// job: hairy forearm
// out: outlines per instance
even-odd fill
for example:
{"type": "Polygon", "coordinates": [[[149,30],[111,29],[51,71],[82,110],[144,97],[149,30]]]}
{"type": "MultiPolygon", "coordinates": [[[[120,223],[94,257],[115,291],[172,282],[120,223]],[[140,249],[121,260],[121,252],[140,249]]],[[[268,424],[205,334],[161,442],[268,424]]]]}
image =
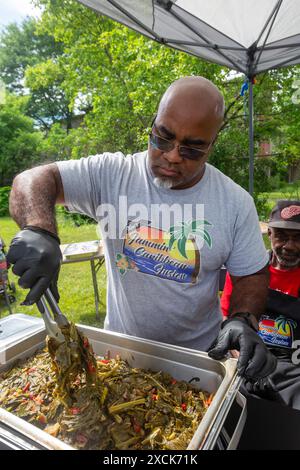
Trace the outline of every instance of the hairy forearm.
{"type": "Polygon", "coordinates": [[[32,225],[40,227],[54,233],[57,233],[57,227],[55,217],[55,205],[57,197],[57,187],[55,178],[51,169],[52,165],[38,167],[25,171],[17,176],[14,180],[10,197],[10,214],[19,226],[22,228],[27,225],[32,225]]]}
{"type": "Polygon", "coordinates": [[[241,277],[230,276],[232,277],[233,288],[230,303],[229,316],[233,315],[238,312],[249,312],[255,315],[259,319],[265,309],[269,283],[269,272],[267,267],[257,273],[249,276],[241,277]]]}

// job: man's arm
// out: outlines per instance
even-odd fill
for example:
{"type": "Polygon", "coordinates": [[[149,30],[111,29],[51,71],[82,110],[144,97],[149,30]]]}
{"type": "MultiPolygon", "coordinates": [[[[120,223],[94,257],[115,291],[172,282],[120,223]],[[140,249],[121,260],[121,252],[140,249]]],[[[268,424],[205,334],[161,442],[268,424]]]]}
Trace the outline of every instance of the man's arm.
{"type": "Polygon", "coordinates": [[[57,165],[55,163],[37,167],[23,172],[17,176],[14,180],[10,197],[10,213],[13,218],[21,228],[29,225],[39,227],[53,233],[57,233],[57,229],[54,209],[56,204],[64,204],[64,194],[63,187],[59,171],[57,165]]]}
{"type": "Polygon", "coordinates": [[[231,277],[233,288],[230,300],[229,317],[233,317],[236,313],[243,312],[248,312],[253,314],[258,320],[264,311],[267,299],[269,280],[269,274],[268,265],[261,270],[251,275],[240,277],[231,275],[231,277]]]}
{"type": "Polygon", "coordinates": [[[23,304],[30,305],[38,301],[49,286],[55,298],[59,301],[59,296],[57,288],[57,281],[61,260],[60,241],[57,235],[57,229],[55,217],[55,203],[64,203],[64,193],[59,171],[56,164],[50,164],[25,171],[17,176],[14,181],[10,199],[10,214],[22,229],[12,240],[7,256],[8,262],[13,265],[12,271],[20,277],[19,285],[30,290],[23,304]]]}

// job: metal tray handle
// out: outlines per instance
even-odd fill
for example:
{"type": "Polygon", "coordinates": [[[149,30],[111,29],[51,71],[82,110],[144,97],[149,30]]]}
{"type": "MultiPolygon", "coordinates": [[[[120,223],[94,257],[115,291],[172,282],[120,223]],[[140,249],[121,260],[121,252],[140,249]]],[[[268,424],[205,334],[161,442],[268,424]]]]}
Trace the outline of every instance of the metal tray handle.
{"type": "MultiPolygon", "coordinates": [[[[243,378],[237,375],[236,377],[226,393],[226,396],[221,405],[219,412],[215,418],[200,448],[202,450],[209,450],[213,449],[219,436],[228,414],[233,403],[236,398],[239,389],[243,378]]],[[[243,422],[239,422],[238,424],[243,425],[243,422]]]]}
{"type": "Polygon", "coordinates": [[[237,403],[241,406],[242,410],[237,424],[235,430],[229,443],[227,447],[227,450],[236,450],[238,446],[241,437],[245,424],[247,416],[247,401],[245,397],[239,392],[237,392],[236,399],[237,403]]]}
{"type": "Polygon", "coordinates": [[[47,433],[42,431],[38,428],[30,423],[16,416],[1,408],[0,409],[0,421],[8,426],[12,429],[14,429],[28,438],[38,443],[44,447],[48,449],[59,450],[77,450],[56,438],[47,433]]]}
{"type": "Polygon", "coordinates": [[[20,433],[13,432],[11,429],[2,427],[0,423],[0,450],[38,450],[39,448],[31,443],[30,441],[23,436],[21,437],[20,433]]]}

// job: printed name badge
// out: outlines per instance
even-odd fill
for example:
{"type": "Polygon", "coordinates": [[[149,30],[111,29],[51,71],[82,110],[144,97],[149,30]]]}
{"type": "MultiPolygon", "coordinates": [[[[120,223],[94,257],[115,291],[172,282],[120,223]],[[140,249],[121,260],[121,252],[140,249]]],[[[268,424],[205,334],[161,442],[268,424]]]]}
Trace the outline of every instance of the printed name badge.
{"type": "Polygon", "coordinates": [[[271,317],[267,315],[263,315],[260,320],[259,325],[259,333],[258,333],[264,342],[266,344],[273,347],[288,348],[292,348],[292,344],[294,340],[295,336],[295,331],[298,325],[296,321],[281,315],[277,317],[271,317]]]}

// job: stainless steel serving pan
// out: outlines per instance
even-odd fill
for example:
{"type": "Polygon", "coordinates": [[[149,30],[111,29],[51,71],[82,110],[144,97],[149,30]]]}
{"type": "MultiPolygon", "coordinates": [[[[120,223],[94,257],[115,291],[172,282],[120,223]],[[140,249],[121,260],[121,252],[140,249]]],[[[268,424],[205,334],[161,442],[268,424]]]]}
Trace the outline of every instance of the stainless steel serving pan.
{"type": "MultiPolygon", "coordinates": [[[[166,371],[179,380],[189,381],[196,378],[194,385],[210,393],[214,393],[214,399],[204,416],[189,445],[187,450],[200,449],[212,449],[215,445],[232,404],[237,396],[240,382],[236,374],[236,359],[230,359],[221,362],[210,359],[206,353],[138,338],[82,325],[77,325],[80,329],[89,339],[96,354],[104,355],[109,351],[112,358],[118,354],[132,366],[147,369],[166,371]]],[[[19,359],[24,359],[33,355],[36,350],[44,346],[45,331],[34,333],[0,351],[0,373],[9,368],[19,359]]],[[[53,437],[22,419],[0,408],[0,421],[49,449],[70,449],[70,447],[58,439],[53,437]]],[[[239,421],[228,448],[236,448],[246,417],[246,403],[238,396],[242,411],[239,421]]]]}

